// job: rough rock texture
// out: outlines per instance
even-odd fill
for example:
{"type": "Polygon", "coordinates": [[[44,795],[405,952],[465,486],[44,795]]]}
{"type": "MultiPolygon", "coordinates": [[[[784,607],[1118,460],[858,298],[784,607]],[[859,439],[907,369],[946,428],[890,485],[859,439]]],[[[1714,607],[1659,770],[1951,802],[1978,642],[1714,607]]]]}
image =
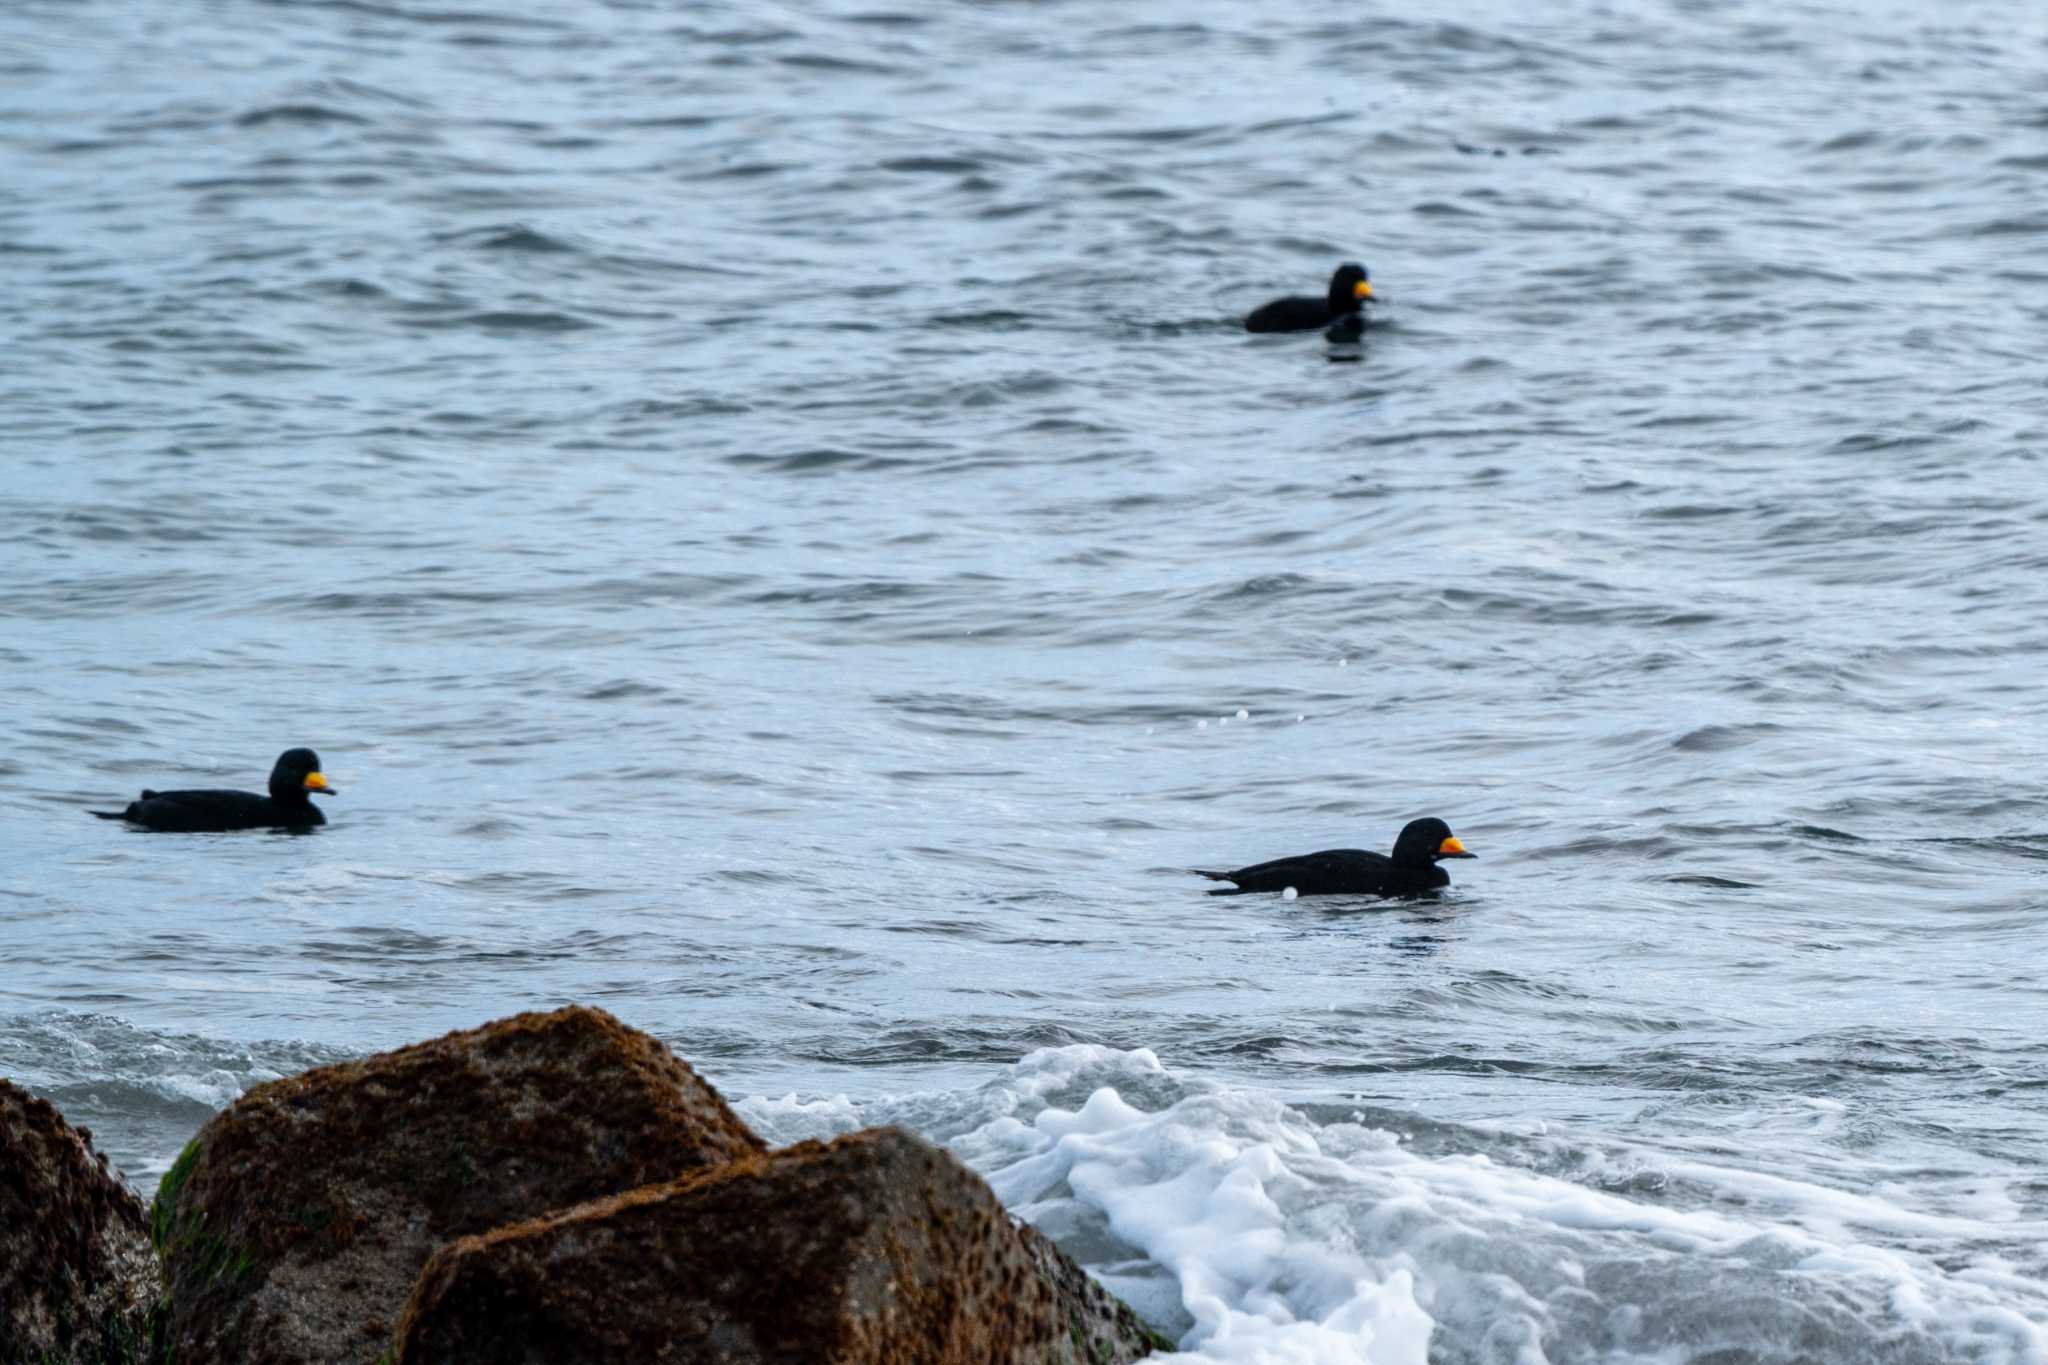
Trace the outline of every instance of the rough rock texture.
{"type": "Polygon", "coordinates": [[[89,1131],[72,1128],[54,1107],[8,1081],[0,1080],[0,1365],[22,1362],[123,1362],[145,1358],[147,1315],[157,1299],[160,1284],[142,1203],[91,1147],[89,1131]]]}
{"type": "Polygon", "coordinates": [[[1099,1315],[1092,1300],[1064,1302],[987,1184],[950,1155],[901,1129],[882,1128],[791,1148],[455,1242],[438,1252],[421,1276],[400,1331],[400,1365],[613,1365],[617,1362],[715,1362],[736,1365],[1110,1365],[1147,1355],[1157,1340],[1132,1316],[1099,1315]]]}
{"type": "Polygon", "coordinates": [[[1087,1271],[1031,1224],[1018,1224],[1015,1229],[1028,1256],[1065,1316],[1068,1337],[1077,1345],[1077,1359],[1093,1364],[1137,1359],[1153,1350],[1172,1351],[1175,1343],[1149,1326],[1134,1310],[1088,1275],[1087,1271]]]}
{"type": "Polygon", "coordinates": [[[524,1014],[361,1061],[327,1067],[252,1089],[206,1125],[162,1181],[151,1229],[165,1260],[169,1297],[161,1342],[180,1365],[220,1362],[370,1362],[385,1354],[414,1278],[436,1246],[457,1237],[761,1152],[762,1145],[708,1084],[660,1043],[598,1010],[574,1006],[547,1014],[524,1014]]]}

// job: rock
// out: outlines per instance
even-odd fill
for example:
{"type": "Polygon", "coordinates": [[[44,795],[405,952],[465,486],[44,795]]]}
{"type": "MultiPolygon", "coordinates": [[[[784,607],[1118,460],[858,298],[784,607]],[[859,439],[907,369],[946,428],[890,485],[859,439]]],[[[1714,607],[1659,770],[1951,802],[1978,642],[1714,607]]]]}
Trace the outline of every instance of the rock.
{"type": "Polygon", "coordinates": [[[400,1365],[612,1365],[621,1361],[802,1365],[1108,1365],[1146,1355],[1158,1340],[1098,1286],[1077,1301],[1057,1293],[1055,1283],[1087,1276],[1047,1243],[1021,1236],[986,1183],[951,1155],[898,1128],[880,1128],[794,1147],[451,1243],[438,1251],[421,1276],[400,1330],[400,1365]]]}
{"type": "Polygon", "coordinates": [[[89,1131],[71,1127],[54,1106],[7,1081],[0,1079],[0,1361],[61,1365],[145,1360],[149,1312],[161,1292],[142,1203],[91,1146],[89,1131]]]}
{"type": "Polygon", "coordinates": [[[167,1269],[168,1299],[160,1344],[181,1365],[221,1362],[368,1362],[385,1355],[412,1283],[434,1248],[451,1239],[761,1152],[763,1145],[702,1079],[658,1041],[598,1010],[574,1006],[546,1014],[524,1014],[361,1061],[330,1066],[252,1089],[207,1124],[163,1179],[152,1224],[167,1269]]]}
{"type": "Polygon", "coordinates": [[[1175,1343],[1149,1326],[1136,1312],[1093,1278],[1049,1238],[1028,1223],[1015,1225],[1022,1245],[1065,1316],[1068,1336],[1077,1346],[1077,1359],[1095,1365],[1140,1358],[1154,1350],[1172,1351],[1175,1343]]]}

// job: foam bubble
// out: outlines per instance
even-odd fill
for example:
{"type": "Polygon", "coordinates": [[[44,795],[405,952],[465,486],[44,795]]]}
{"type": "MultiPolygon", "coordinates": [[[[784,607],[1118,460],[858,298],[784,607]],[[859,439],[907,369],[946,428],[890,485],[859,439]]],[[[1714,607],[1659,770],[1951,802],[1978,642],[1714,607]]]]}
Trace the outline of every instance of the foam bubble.
{"type": "Polygon", "coordinates": [[[2048,1363],[2048,1299],[2036,1267],[2012,1259],[2048,1235],[2010,1204],[1980,1192],[1969,1211],[2009,1222],[1902,1210],[1875,1193],[1852,1194],[1699,1160],[1668,1162],[1669,1185],[1614,1191],[1518,1166],[1513,1139],[1464,1129],[1466,1150],[1420,1154],[1361,1115],[1320,1123],[1274,1095],[1179,1077],[1148,1052],[1069,1047],[1034,1054],[983,1093],[985,1121],[948,1139],[1013,1208],[1042,1225],[1157,1324],[1180,1335],[1179,1365],[1418,1365],[1435,1358],[1527,1362],[1680,1360],[1715,1350],[1756,1362],[1814,1358],[2048,1363]],[[1984,1246],[1990,1230],[2006,1250],[1984,1246]]]}
{"type": "Polygon", "coordinates": [[[1033,1218],[1072,1212],[1059,1207],[1067,1202],[1100,1216],[1108,1235],[1166,1270],[1177,1284],[1184,1353],[1161,1359],[1299,1365],[1425,1365],[1432,1321],[1417,1300],[1413,1268],[1299,1235],[1296,1225],[1315,1216],[1312,1182],[1302,1179],[1294,1164],[1317,1157],[1307,1131],[1281,1123],[1274,1107],[1247,1133],[1219,1120],[1215,1096],[1191,1099],[1150,1114],[1126,1102],[1114,1088],[1102,1085],[1074,1111],[1049,1106],[1029,1120],[1010,1116],[954,1140],[955,1148],[981,1168],[1004,1200],[1033,1218]]]}
{"type": "Polygon", "coordinates": [[[774,1145],[784,1145],[808,1139],[828,1139],[866,1126],[862,1108],[842,1093],[827,1098],[804,1100],[791,1092],[779,1098],[752,1096],[732,1101],[732,1107],[748,1125],[774,1145]]]}
{"type": "Polygon", "coordinates": [[[216,1070],[201,1074],[168,1073],[155,1078],[151,1083],[153,1089],[166,1098],[194,1102],[212,1109],[222,1108],[240,1096],[247,1087],[278,1078],[275,1073],[257,1071],[240,1075],[223,1070],[216,1070]]]}

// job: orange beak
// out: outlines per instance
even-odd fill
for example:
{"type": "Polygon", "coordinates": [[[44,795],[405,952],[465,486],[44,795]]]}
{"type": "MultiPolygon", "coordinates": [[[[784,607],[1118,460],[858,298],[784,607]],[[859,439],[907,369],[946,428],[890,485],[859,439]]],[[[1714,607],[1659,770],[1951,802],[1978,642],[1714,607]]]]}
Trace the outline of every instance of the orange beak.
{"type": "Polygon", "coordinates": [[[1361,300],[1372,297],[1373,293],[1372,284],[1368,281],[1359,281],[1354,287],[1354,297],[1361,300]]]}
{"type": "Polygon", "coordinates": [[[1469,853],[1455,836],[1444,838],[1438,849],[1438,857],[1476,858],[1475,854],[1469,853]]]}
{"type": "Polygon", "coordinates": [[[336,794],[336,789],[332,788],[324,774],[317,770],[306,775],[303,784],[304,788],[309,791],[317,791],[329,795],[336,794]]]}

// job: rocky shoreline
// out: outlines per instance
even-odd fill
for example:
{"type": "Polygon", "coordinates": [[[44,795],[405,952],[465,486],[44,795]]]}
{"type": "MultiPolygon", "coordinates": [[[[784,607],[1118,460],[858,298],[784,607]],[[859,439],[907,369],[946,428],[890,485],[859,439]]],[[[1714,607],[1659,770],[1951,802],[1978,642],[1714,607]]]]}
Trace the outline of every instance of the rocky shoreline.
{"type": "Polygon", "coordinates": [[[524,1015],[252,1088],[208,1122],[176,1161],[148,1209],[53,1106],[0,1079],[0,1365],[96,1365],[146,1361],[425,1365],[430,1362],[837,1362],[885,1365],[1118,1365],[1171,1346],[1033,1228],[1013,1221],[984,1181],[945,1151],[900,1128],[879,1128],[771,1150],[680,1057],[601,1010],[574,1006],[524,1015]]]}

